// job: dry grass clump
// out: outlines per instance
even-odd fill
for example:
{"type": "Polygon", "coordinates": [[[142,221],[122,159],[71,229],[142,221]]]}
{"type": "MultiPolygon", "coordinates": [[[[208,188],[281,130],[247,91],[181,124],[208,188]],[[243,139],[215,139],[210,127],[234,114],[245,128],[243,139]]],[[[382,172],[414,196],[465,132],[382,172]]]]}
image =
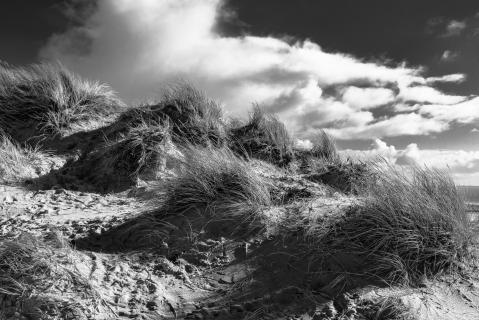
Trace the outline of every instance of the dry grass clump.
{"type": "Polygon", "coordinates": [[[79,296],[86,298],[92,309],[98,307],[99,297],[82,276],[74,264],[74,254],[65,242],[55,234],[50,234],[43,239],[29,235],[24,235],[15,240],[8,240],[0,239],[0,299],[1,303],[0,307],[6,317],[11,317],[16,313],[28,318],[37,319],[75,319],[83,313],[83,317],[87,316],[79,305],[79,296]]]}
{"type": "Polygon", "coordinates": [[[185,151],[184,168],[177,178],[167,182],[164,192],[164,205],[162,211],[168,215],[190,217],[195,220],[197,216],[202,221],[206,221],[206,229],[219,228],[221,233],[239,232],[242,227],[246,228],[245,232],[252,231],[259,221],[261,209],[270,204],[270,195],[267,185],[263,179],[253,171],[248,162],[238,158],[229,149],[197,148],[191,147],[185,151]]]}
{"type": "Polygon", "coordinates": [[[310,166],[309,174],[305,177],[311,181],[323,183],[330,186],[344,193],[359,194],[368,186],[376,181],[377,177],[377,172],[374,171],[370,162],[357,162],[349,159],[345,161],[327,162],[319,161],[310,166]]]}
{"type": "Polygon", "coordinates": [[[295,150],[295,158],[301,173],[311,173],[320,171],[324,169],[325,166],[337,164],[341,162],[334,139],[323,130],[321,130],[319,134],[316,135],[312,141],[313,145],[310,150],[295,150]]]}
{"type": "Polygon", "coordinates": [[[334,138],[327,134],[324,130],[320,130],[319,134],[316,135],[312,142],[313,146],[310,152],[312,156],[318,158],[325,159],[330,162],[335,162],[339,160],[339,156],[334,138]]]}
{"type": "Polygon", "coordinates": [[[377,301],[365,300],[367,301],[361,301],[358,307],[359,314],[367,320],[415,320],[416,318],[412,313],[410,309],[402,302],[400,298],[394,297],[389,297],[385,298],[382,298],[377,301]]]}
{"type": "Polygon", "coordinates": [[[138,107],[124,113],[120,118],[119,122],[134,126],[139,123],[161,122],[170,124],[172,137],[175,142],[203,145],[212,144],[216,146],[222,146],[226,139],[226,132],[222,117],[222,108],[215,101],[210,99],[202,92],[187,83],[179,83],[165,91],[159,102],[138,107]]]}
{"type": "Polygon", "coordinates": [[[454,271],[457,262],[469,256],[468,249],[472,239],[470,221],[465,211],[464,202],[448,174],[439,170],[412,168],[409,173],[390,166],[377,168],[379,180],[368,188],[369,196],[363,205],[349,212],[345,216],[333,218],[326,227],[324,235],[319,237],[328,252],[344,252],[365,258],[366,273],[393,283],[415,284],[421,282],[424,277],[432,277],[446,271],[454,271]]]}
{"type": "Polygon", "coordinates": [[[34,136],[43,134],[66,135],[84,128],[97,127],[114,118],[114,114],[119,111],[124,105],[107,85],[81,79],[60,65],[50,64],[39,64],[28,67],[11,67],[7,65],[0,65],[0,128],[18,140],[23,141],[34,136]]]}
{"type": "Polygon", "coordinates": [[[69,163],[62,168],[60,177],[72,177],[92,186],[95,191],[103,192],[124,190],[136,184],[140,176],[147,175],[152,179],[156,179],[158,174],[166,169],[168,157],[172,154],[174,147],[171,142],[169,126],[158,123],[149,123],[141,122],[133,127],[129,127],[125,132],[119,133],[115,139],[107,142],[83,157],[69,163]]]}
{"type": "Polygon", "coordinates": [[[18,144],[10,140],[7,136],[0,134],[0,182],[18,182],[24,179],[33,178],[38,174],[43,162],[42,160],[46,155],[40,151],[38,147],[34,147],[26,146],[23,148],[18,144]]]}
{"type": "Polygon", "coordinates": [[[306,178],[312,181],[322,183],[328,185],[345,193],[349,193],[358,194],[366,186],[374,182],[375,175],[371,167],[371,163],[367,162],[354,161],[350,159],[342,160],[339,154],[334,139],[324,131],[322,129],[319,134],[313,140],[313,147],[309,150],[295,150],[295,155],[298,166],[299,172],[306,175],[306,178]]]}
{"type": "Polygon", "coordinates": [[[293,160],[294,156],[292,148],[293,142],[284,124],[271,114],[266,114],[263,110],[256,106],[251,114],[249,121],[246,124],[230,129],[230,147],[236,154],[268,161],[280,166],[284,166],[289,164],[293,160]]]}

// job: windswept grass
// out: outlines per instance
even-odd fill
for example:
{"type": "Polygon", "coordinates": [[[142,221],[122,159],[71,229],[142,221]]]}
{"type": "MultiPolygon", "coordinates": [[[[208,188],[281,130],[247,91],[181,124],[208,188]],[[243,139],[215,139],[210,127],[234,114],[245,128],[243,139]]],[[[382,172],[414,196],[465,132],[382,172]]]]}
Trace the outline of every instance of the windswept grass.
{"type": "Polygon", "coordinates": [[[317,173],[323,171],[329,165],[335,165],[341,162],[335,141],[332,137],[327,134],[323,129],[312,140],[312,146],[310,150],[298,149],[295,150],[295,159],[298,163],[298,167],[301,173],[317,173]]]}
{"type": "Polygon", "coordinates": [[[38,168],[40,167],[45,154],[40,151],[38,147],[25,146],[23,149],[19,144],[13,142],[6,136],[0,134],[0,182],[18,182],[24,179],[36,177],[38,168]]]}
{"type": "Polygon", "coordinates": [[[124,105],[107,85],[84,80],[73,74],[60,65],[52,64],[39,64],[28,67],[12,67],[2,64],[0,68],[0,128],[13,137],[22,142],[34,136],[45,134],[63,136],[85,128],[92,129],[114,119],[116,113],[120,111],[124,105]]]}
{"type": "Polygon", "coordinates": [[[74,253],[58,235],[50,233],[43,239],[26,234],[15,240],[8,240],[0,239],[0,300],[5,304],[2,311],[8,316],[13,317],[15,313],[19,314],[24,317],[35,319],[55,319],[67,317],[67,313],[83,313],[86,305],[80,306],[78,292],[82,292],[82,298],[88,300],[91,310],[98,307],[100,299],[98,295],[91,287],[76,267],[74,253]]]}
{"type": "Polygon", "coordinates": [[[328,252],[339,251],[366,258],[366,273],[393,283],[416,284],[426,277],[433,277],[444,272],[456,270],[457,263],[467,258],[472,238],[470,220],[465,211],[464,203],[450,177],[443,171],[415,167],[407,172],[391,166],[377,168],[379,179],[375,184],[370,185],[368,190],[369,196],[363,205],[348,212],[345,216],[332,218],[326,228],[326,233],[318,239],[327,247],[328,252]]]}
{"type": "Polygon", "coordinates": [[[101,161],[104,171],[109,168],[122,173],[126,173],[132,177],[136,177],[142,172],[148,169],[160,166],[161,156],[165,153],[163,149],[170,139],[168,126],[160,123],[152,124],[143,123],[131,128],[127,134],[122,135],[114,141],[108,142],[105,147],[101,149],[96,158],[101,161]]]}
{"type": "Polygon", "coordinates": [[[292,160],[294,155],[292,150],[293,142],[284,124],[271,114],[267,114],[260,108],[256,106],[251,114],[249,121],[246,124],[230,129],[230,147],[238,155],[250,157],[272,162],[273,163],[282,166],[289,164],[292,160]]]}
{"type": "Polygon", "coordinates": [[[309,153],[312,157],[317,158],[330,163],[334,163],[340,160],[335,140],[323,130],[319,130],[321,131],[312,139],[313,146],[309,153]]]}
{"type": "Polygon", "coordinates": [[[359,303],[358,310],[361,315],[364,319],[371,320],[413,320],[417,319],[413,314],[413,312],[402,302],[400,298],[394,297],[385,297],[387,298],[382,298],[377,301],[366,300],[359,303]]]}
{"type": "Polygon", "coordinates": [[[358,194],[368,184],[374,183],[375,175],[372,169],[372,162],[368,162],[354,161],[350,159],[341,159],[335,143],[334,139],[324,131],[322,129],[317,136],[313,139],[313,147],[309,150],[295,150],[295,160],[300,173],[305,174],[307,179],[328,185],[342,192],[350,194],[358,194]]]}
{"type": "Polygon", "coordinates": [[[263,179],[253,171],[249,163],[236,157],[232,152],[226,149],[198,148],[190,147],[185,153],[184,168],[177,178],[167,182],[164,193],[164,205],[161,211],[168,215],[194,217],[198,216],[208,222],[208,227],[217,227],[237,233],[242,227],[247,231],[252,231],[259,221],[261,209],[270,204],[270,195],[267,185],[263,179]]]}
{"type": "Polygon", "coordinates": [[[370,162],[364,162],[354,161],[349,159],[344,161],[328,162],[318,159],[317,163],[313,160],[308,168],[309,169],[304,171],[310,174],[305,177],[312,181],[322,183],[332,187],[342,192],[349,194],[359,194],[368,186],[375,183],[378,175],[373,168],[374,165],[370,162]]]}
{"type": "Polygon", "coordinates": [[[151,121],[150,123],[142,122],[136,124],[117,134],[113,140],[106,141],[86,155],[68,163],[63,167],[57,177],[64,180],[61,184],[68,184],[77,180],[87,185],[87,189],[99,192],[122,191],[136,184],[141,176],[147,176],[151,180],[156,180],[159,174],[165,170],[172,155],[178,153],[176,149],[171,142],[169,126],[151,121]]]}
{"type": "Polygon", "coordinates": [[[209,98],[202,92],[198,90],[188,83],[181,83],[167,88],[158,102],[137,107],[125,112],[120,118],[119,123],[123,123],[127,125],[134,126],[141,122],[149,124],[158,122],[169,123],[173,140],[178,143],[183,144],[192,144],[205,146],[211,144],[218,146],[223,145],[226,139],[226,132],[222,117],[222,109],[219,104],[209,98]]]}

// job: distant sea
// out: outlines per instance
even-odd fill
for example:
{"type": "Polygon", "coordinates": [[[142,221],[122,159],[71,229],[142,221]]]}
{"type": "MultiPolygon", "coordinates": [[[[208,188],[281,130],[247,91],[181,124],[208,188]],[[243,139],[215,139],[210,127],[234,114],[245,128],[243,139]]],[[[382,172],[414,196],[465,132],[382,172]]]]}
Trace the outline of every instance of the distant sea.
{"type": "Polygon", "coordinates": [[[458,186],[458,188],[459,192],[463,195],[466,202],[479,205],[479,186],[458,186]]]}

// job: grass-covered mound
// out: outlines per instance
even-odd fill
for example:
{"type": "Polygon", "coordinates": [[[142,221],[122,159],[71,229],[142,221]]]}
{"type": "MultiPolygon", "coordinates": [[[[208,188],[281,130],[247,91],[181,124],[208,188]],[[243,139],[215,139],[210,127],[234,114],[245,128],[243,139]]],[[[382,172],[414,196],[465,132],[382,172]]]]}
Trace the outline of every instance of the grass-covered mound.
{"type": "Polygon", "coordinates": [[[223,112],[221,106],[213,100],[209,99],[206,95],[189,84],[185,83],[181,83],[166,90],[157,102],[143,105],[132,109],[122,114],[119,120],[119,126],[135,126],[140,123],[169,123],[173,140],[177,143],[184,144],[206,145],[211,144],[218,146],[223,145],[226,139],[226,135],[225,126],[223,122],[223,112]]]}
{"type": "Polygon", "coordinates": [[[82,274],[78,264],[81,260],[57,234],[49,233],[43,238],[25,235],[15,240],[8,240],[0,239],[0,318],[11,319],[17,318],[36,319],[81,319],[91,316],[90,312],[100,307],[100,298],[82,274]]]}
{"type": "Polygon", "coordinates": [[[268,161],[280,166],[286,166],[293,160],[294,156],[292,148],[293,143],[291,138],[283,123],[272,115],[266,113],[258,107],[255,107],[247,123],[233,127],[230,131],[230,147],[237,155],[268,161]]]}
{"type": "Polygon", "coordinates": [[[39,64],[28,67],[11,67],[7,65],[0,65],[0,128],[17,140],[21,142],[25,141],[32,137],[42,135],[58,135],[63,136],[75,132],[92,129],[114,119],[116,113],[122,110],[124,105],[107,85],[84,80],[73,74],[60,65],[48,64],[39,64]]]}
{"type": "Polygon", "coordinates": [[[49,185],[58,183],[67,187],[82,184],[88,189],[101,192],[116,191],[123,191],[136,184],[140,176],[148,180],[157,180],[160,173],[166,169],[175,167],[177,160],[181,158],[181,153],[177,150],[186,145],[221,146],[226,142],[226,135],[222,117],[222,110],[219,105],[188,84],[181,84],[168,89],[158,103],[133,107],[121,114],[115,122],[91,133],[88,137],[90,143],[81,150],[78,157],[70,160],[59,172],[54,174],[54,179],[45,179],[49,185]]]}
{"type": "Polygon", "coordinates": [[[167,182],[163,192],[164,202],[159,214],[171,217],[183,217],[192,222],[192,224],[217,235],[246,234],[256,231],[261,227],[261,210],[266,206],[270,205],[270,194],[266,182],[254,171],[249,163],[235,156],[233,152],[227,149],[197,148],[192,147],[185,151],[185,157],[184,166],[178,177],[167,182]]]}
{"type": "Polygon", "coordinates": [[[339,253],[361,258],[363,265],[362,273],[393,283],[417,284],[427,277],[433,277],[444,272],[456,270],[457,263],[467,258],[472,239],[471,221],[466,213],[464,203],[451,178],[445,173],[437,170],[413,168],[408,172],[389,166],[377,168],[379,180],[368,188],[369,195],[362,205],[351,210],[343,216],[332,217],[320,228],[321,232],[311,233],[321,248],[318,254],[324,257],[326,253],[333,256],[339,253]]]}
{"type": "Polygon", "coordinates": [[[76,159],[71,160],[61,169],[51,175],[55,178],[47,183],[54,184],[58,183],[68,188],[76,188],[81,187],[98,192],[123,191],[136,184],[139,178],[154,180],[158,179],[160,174],[166,171],[171,164],[172,158],[181,156],[171,142],[169,126],[158,123],[147,123],[143,122],[116,134],[113,140],[108,140],[76,159]]]}

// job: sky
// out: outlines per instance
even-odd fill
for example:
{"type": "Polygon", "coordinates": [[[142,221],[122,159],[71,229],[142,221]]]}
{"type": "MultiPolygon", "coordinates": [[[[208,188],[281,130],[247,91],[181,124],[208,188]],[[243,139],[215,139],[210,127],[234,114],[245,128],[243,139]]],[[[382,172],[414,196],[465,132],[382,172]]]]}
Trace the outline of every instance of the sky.
{"type": "Polygon", "coordinates": [[[133,104],[155,97],[166,85],[182,80],[190,81],[223,104],[228,116],[246,116],[254,102],[277,115],[298,140],[298,145],[307,146],[321,128],[336,138],[339,146],[349,154],[380,155],[402,165],[417,164],[447,168],[459,184],[479,184],[479,2],[463,0],[450,1],[424,0],[419,1],[347,0],[101,0],[35,1],[17,0],[0,3],[0,59],[19,66],[44,60],[59,61],[73,71],[87,78],[108,83],[127,101],[133,104]]]}

